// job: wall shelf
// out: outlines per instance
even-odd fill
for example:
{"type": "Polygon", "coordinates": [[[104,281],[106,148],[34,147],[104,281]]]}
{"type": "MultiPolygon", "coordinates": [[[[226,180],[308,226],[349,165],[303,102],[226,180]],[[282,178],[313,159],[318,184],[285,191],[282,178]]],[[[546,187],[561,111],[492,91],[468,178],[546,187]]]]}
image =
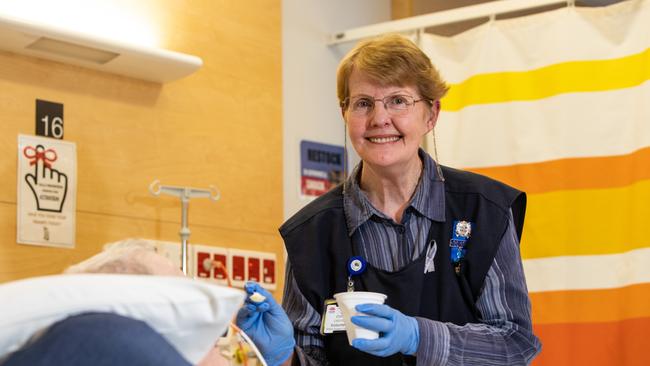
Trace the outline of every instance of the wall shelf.
{"type": "Polygon", "coordinates": [[[36,24],[23,20],[0,15],[0,49],[24,55],[51,60],[106,72],[154,82],[163,83],[186,77],[199,69],[203,63],[202,59],[196,56],[157,48],[134,45],[100,38],[47,25],[36,24]]]}

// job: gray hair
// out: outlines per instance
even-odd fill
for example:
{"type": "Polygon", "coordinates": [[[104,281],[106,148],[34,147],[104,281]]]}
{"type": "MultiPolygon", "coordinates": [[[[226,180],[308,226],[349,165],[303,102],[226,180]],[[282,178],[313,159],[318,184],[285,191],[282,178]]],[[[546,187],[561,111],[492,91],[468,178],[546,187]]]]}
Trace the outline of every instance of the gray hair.
{"type": "Polygon", "coordinates": [[[103,251],[77,264],[71,266],[63,272],[68,274],[83,273],[104,273],[127,274],[178,274],[175,270],[174,266],[168,259],[157,254],[157,248],[153,242],[145,239],[137,239],[131,238],[104,245],[103,251]]]}

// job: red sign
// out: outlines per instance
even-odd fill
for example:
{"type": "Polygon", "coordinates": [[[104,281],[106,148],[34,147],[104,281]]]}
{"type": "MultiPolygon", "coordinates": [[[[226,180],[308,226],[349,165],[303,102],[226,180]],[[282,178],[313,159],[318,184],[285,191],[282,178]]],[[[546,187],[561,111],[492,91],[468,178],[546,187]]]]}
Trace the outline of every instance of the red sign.
{"type": "Polygon", "coordinates": [[[227,274],[226,255],[224,254],[215,254],[214,257],[214,278],[223,280],[227,279],[227,274]]]}
{"type": "Polygon", "coordinates": [[[253,281],[259,282],[260,280],[260,258],[249,257],[247,258],[248,262],[248,280],[253,281]]]}
{"type": "Polygon", "coordinates": [[[232,280],[237,281],[244,281],[245,279],[245,258],[242,256],[236,256],[236,255],[232,257],[232,280]]]}
{"type": "Polygon", "coordinates": [[[264,259],[263,262],[263,283],[268,284],[275,284],[275,260],[269,259],[264,259]]]}

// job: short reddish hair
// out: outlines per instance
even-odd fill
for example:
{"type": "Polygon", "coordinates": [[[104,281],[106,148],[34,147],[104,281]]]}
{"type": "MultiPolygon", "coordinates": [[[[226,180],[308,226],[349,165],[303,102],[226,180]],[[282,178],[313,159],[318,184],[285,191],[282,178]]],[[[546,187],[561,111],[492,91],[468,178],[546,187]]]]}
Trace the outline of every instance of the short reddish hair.
{"type": "Polygon", "coordinates": [[[353,71],[357,70],[363,73],[372,80],[383,86],[395,85],[400,86],[415,86],[422,98],[432,101],[438,100],[446,94],[448,87],[427,55],[414,43],[404,36],[392,34],[361,42],[345,56],[338,66],[337,75],[337,95],[342,107],[349,96],[349,78],[353,71]]]}

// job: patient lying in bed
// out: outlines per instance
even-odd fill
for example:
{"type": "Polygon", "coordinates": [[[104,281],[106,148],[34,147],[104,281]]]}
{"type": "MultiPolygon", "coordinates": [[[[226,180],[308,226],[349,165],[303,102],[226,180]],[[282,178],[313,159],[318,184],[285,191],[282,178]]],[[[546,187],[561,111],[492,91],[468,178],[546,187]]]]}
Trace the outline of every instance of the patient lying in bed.
{"type": "Polygon", "coordinates": [[[169,261],[155,252],[155,247],[145,241],[128,240],[110,245],[101,253],[67,269],[65,275],[40,277],[0,285],[0,297],[14,299],[15,305],[0,304],[0,312],[4,316],[15,316],[0,321],[0,366],[44,365],[179,365],[229,365],[213,345],[223,332],[243,299],[244,294],[240,291],[188,279],[169,261]]]}

